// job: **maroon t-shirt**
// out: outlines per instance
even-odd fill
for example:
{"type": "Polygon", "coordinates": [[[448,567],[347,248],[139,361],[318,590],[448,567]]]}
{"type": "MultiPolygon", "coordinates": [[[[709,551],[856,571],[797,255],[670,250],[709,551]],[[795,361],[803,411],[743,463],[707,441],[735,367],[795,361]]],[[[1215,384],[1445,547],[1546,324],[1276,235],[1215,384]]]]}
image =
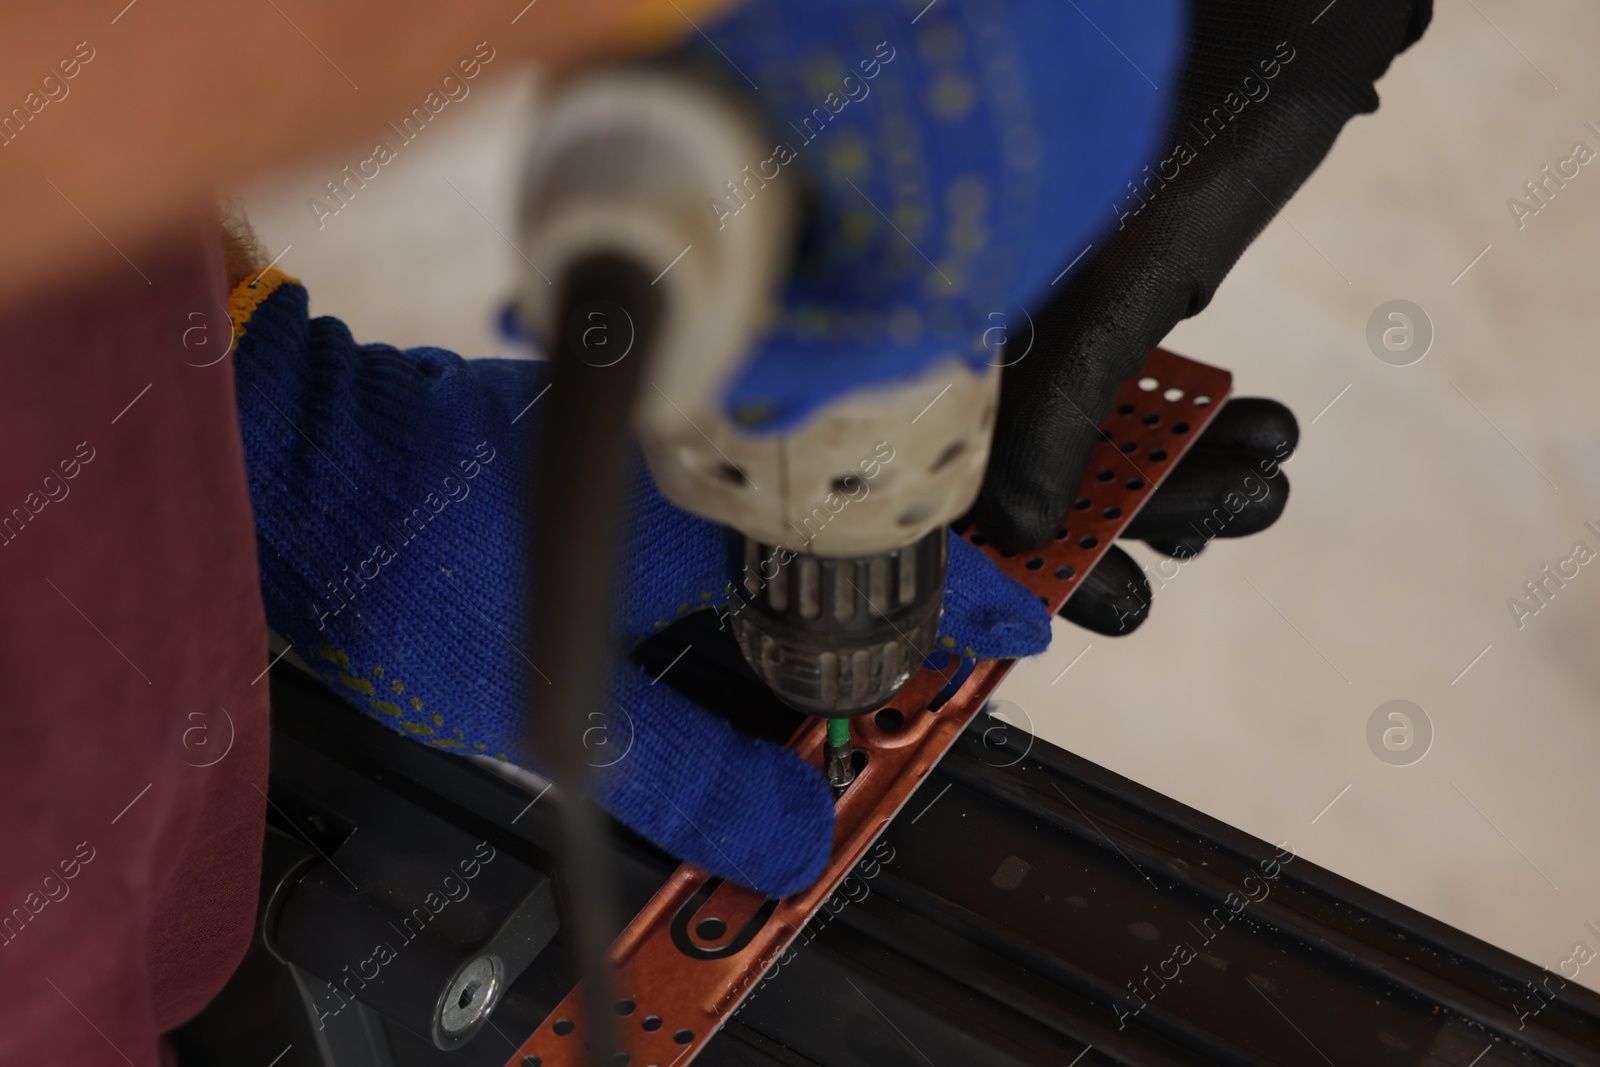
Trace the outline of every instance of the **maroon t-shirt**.
{"type": "Polygon", "coordinates": [[[233,385],[222,248],[214,226],[201,225],[160,251],[146,251],[47,298],[0,310],[0,1064],[160,1064],[160,1035],[191,1017],[219,990],[247,947],[254,916],[267,782],[266,636],[233,385]]]}

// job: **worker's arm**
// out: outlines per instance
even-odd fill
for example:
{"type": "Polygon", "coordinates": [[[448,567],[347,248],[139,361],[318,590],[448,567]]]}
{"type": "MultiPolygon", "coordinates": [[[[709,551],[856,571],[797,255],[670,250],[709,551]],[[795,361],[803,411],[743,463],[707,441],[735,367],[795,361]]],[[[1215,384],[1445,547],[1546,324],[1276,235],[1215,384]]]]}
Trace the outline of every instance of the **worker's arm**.
{"type": "Polygon", "coordinates": [[[114,0],[108,5],[39,4],[13,13],[0,40],[0,302],[19,302],[74,273],[125,257],[136,271],[149,265],[145,251],[215,192],[322,150],[343,146],[369,148],[389,121],[398,121],[430,96],[447,101],[523,59],[535,59],[560,72],[609,55],[657,47],[692,30],[688,18],[703,19],[728,0],[551,0],[474,5],[359,0],[331,5],[288,0],[238,4],[180,0],[114,0]]]}

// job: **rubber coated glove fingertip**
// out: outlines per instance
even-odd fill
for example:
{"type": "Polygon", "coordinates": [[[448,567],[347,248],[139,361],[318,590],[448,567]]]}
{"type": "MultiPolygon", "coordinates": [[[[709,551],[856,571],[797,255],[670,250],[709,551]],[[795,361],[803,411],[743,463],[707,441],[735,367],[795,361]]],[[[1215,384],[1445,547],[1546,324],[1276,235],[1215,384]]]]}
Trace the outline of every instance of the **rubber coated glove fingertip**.
{"type": "Polygon", "coordinates": [[[634,663],[621,663],[613,676],[613,706],[625,712],[621,755],[595,777],[599,800],[620,820],[668,852],[723,877],[772,896],[786,896],[811,886],[830,860],[834,828],[833,796],[820,771],[786,748],[748,737],[666,685],[652,685],[650,677],[634,663]]]}
{"type": "Polygon", "coordinates": [[[939,643],[943,649],[966,656],[984,658],[1024,657],[1039,654],[1048,647],[1051,637],[1050,613],[1037,596],[999,570],[981,549],[950,533],[949,565],[939,643]]]}

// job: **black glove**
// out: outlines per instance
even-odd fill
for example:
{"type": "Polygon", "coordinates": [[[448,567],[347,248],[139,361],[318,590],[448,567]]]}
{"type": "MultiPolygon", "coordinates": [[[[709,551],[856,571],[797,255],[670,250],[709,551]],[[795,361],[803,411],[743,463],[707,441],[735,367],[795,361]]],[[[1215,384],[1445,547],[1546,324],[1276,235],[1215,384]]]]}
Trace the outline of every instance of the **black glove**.
{"type": "MultiPolygon", "coordinates": [[[[1005,370],[992,455],[974,518],[986,538],[1017,552],[1046,542],[1072,503],[1118,389],[1177,322],[1201,310],[1238,257],[1324,157],[1346,120],[1377,108],[1374,84],[1397,54],[1418,38],[1431,17],[1431,0],[1197,0],[1193,7],[1190,55],[1168,144],[1114,210],[1117,226],[1036,318],[1034,350],[1005,370]]],[[[1183,549],[1182,531],[1149,534],[1156,545],[1183,549]]],[[[1070,603],[1093,600],[1084,589],[1070,603]]],[[[1122,589],[1114,575],[1102,584],[1122,589]]],[[[1167,488],[1149,504],[1156,509],[1167,488]]]]}
{"type": "MultiPolygon", "coordinates": [[[[1298,425],[1288,408],[1272,399],[1242,398],[1228,402],[1123,533],[1122,538],[1143,540],[1151,547],[1179,560],[1193,559],[1214,538],[1244,537],[1269,527],[1282,513],[1289,495],[1289,480],[1279,467],[1291,456],[1298,440],[1298,425]]],[[[1113,544],[1058,613],[1065,619],[1105,636],[1131,634],[1149,615],[1152,590],[1143,570],[1127,553],[1113,544]]]]}

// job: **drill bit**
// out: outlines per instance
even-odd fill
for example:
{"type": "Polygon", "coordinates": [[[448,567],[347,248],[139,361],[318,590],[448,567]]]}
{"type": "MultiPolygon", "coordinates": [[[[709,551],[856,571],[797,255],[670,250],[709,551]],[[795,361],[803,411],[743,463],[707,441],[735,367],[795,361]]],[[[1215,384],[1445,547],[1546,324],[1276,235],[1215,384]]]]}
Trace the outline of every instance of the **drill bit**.
{"type": "Polygon", "coordinates": [[[850,738],[850,720],[846,718],[830,718],[826,720],[827,732],[825,751],[825,774],[837,797],[854,780],[856,773],[853,761],[853,750],[850,738]]]}

